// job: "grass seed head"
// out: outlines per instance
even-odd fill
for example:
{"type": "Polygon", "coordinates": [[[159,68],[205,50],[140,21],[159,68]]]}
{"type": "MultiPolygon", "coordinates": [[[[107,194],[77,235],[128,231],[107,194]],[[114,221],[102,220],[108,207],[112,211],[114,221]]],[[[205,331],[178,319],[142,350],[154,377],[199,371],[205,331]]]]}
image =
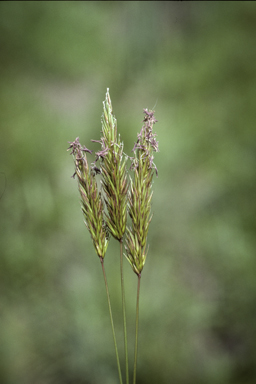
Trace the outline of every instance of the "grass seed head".
{"type": "Polygon", "coordinates": [[[85,219],[85,223],[90,233],[97,255],[102,259],[104,258],[107,250],[109,239],[109,234],[104,219],[104,208],[101,196],[97,189],[97,183],[95,177],[99,170],[96,166],[89,167],[86,153],[93,153],[88,148],[82,147],[78,138],[73,142],[69,142],[70,145],[68,149],[73,156],[75,165],[75,172],[73,177],[77,176],[79,190],[82,204],[82,209],[85,219]]]}
{"type": "Polygon", "coordinates": [[[134,178],[130,181],[131,186],[128,199],[128,211],[132,221],[132,227],[127,229],[126,243],[125,247],[126,251],[126,256],[132,268],[137,275],[140,275],[145,264],[147,253],[147,246],[146,248],[148,230],[152,217],[151,213],[152,185],[152,181],[154,170],[158,176],[157,168],[153,161],[154,159],[153,152],[159,152],[158,143],[156,140],[156,134],[153,133],[153,126],[157,121],[154,116],[154,111],[149,111],[144,108],[144,116],[142,129],[137,136],[137,141],[133,147],[134,156],[131,167],[134,171],[134,178]]]}
{"type": "Polygon", "coordinates": [[[103,189],[105,193],[105,200],[108,213],[107,214],[105,220],[108,228],[113,237],[120,241],[122,240],[126,229],[127,215],[127,200],[128,182],[126,166],[127,157],[123,154],[123,144],[120,138],[117,134],[117,122],[113,114],[112,105],[108,88],[103,104],[102,127],[102,136],[100,140],[101,147],[101,151],[96,152],[96,158],[95,163],[100,158],[100,163],[103,189]]]}

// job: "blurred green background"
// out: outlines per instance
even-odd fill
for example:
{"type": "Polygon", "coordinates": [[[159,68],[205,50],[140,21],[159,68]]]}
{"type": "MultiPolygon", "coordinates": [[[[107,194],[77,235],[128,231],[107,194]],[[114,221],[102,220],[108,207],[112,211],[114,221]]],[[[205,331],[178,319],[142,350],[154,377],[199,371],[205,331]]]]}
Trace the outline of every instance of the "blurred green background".
{"type": "MultiPolygon", "coordinates": [[[[153,216],[148,239],[150,246],[147,262],[142,274],[138,372],[138,384],[252,384],[256,382],[256,198],[256,147],[255,134],[256,112],[256,6],[254,2],[48,2],[0,2],[0,118],[1,130],[0,155],[0,384],[112,384],[119,383],[101,266],[83,222],[76,182],[70,176],[74,173],[73,160],[66,151],[68,142],[79,136],[81,143],[94,150],[98,150],[98,145],[89,141],[100,137],[102,104],[108,86],[121,136],[125,143],[125,152],[129,154],[142,124],[143,108],[155,109],[158,122],[155,126],[161,151],[154,156],[160,176],[154,180],[153,216]]],[[[111,239],[105,263],[110,288],[122,366],[124,364],[119,266],[119,245],[111,239]]],[[[130,361],[132,371],[136,293],[136,277],[125,261],[125,275],[130,361]]]]}

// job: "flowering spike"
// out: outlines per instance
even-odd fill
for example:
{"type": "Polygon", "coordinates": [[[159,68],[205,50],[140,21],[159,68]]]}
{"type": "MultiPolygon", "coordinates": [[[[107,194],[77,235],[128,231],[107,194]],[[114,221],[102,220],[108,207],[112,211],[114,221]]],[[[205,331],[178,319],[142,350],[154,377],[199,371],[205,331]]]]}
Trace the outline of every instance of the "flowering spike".
{"type": "Polygon", "coordinates": [[[82,209],[85,219],[85,223],[91,235],[96,252],[99,257],[103,259],[107,250],[109,239],[108,231],[103,217],[103,202],[100,194],[97,190],[97,183],[94,175],[101,171],[95,166],[90,169],[87,161],[86,152],[91,153],[93,152],[85,147],[82,147],[77,136],[74,142],[69,142],[70,145],[68,149],[74,157],[75,167],[75,172],[73,177],[77,176],[78,182],[78,186],[81,197],[82,209]]]}
{"type": "Polygon", "coordinates": [[[101,163],[102,184],[105,195],[105,200],[108,213],[105,218],[107,227],[114,238],[121,241],[125,233],[127,217],[127,194],[128,186],[126,165],[127,157],[123,157],[123,143],[121,142],[120,135],[117,135],[117,122],[113,114],[112,105],[109,92],[109,89],[107,89],[105,100],[103,103],[102,126],[102,136],[100,141],[101,145],[101,151],[96,152],[96,158],[95,163],[99,158],[101,163]]]}
{"type": "Polygon", "coordinates": [[[128,211],[132,221],[132,228],[127,228],[126,245],[126,256],[134,272],[139,276],[140,276],[146,260],[147,251],[146,246],[147,236],[150,222],[152,217],[151,215],[152,183],[153,173],[155,169],[157,175],[157,169],[153,161],[153,151],[158,152],[158,143],[155,138],[157,134],[153,134],[153,126],[157,121],[154,116],[154,111],[149,111],[144,108],[144,123],[140,132],[137,136],[137,140],[132,151],[135,153],[131,167],[134,171],[134,180],[131,179],[131,186],[128,199],[128,211]]]}

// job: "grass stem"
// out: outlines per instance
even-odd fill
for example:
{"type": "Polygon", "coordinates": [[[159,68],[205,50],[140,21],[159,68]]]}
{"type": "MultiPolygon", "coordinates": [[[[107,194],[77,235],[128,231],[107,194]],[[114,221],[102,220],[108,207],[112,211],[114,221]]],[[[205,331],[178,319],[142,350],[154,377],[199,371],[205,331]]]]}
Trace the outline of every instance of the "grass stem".
{"type": "Polygon", "coordinates": [[[133,384],[136,384],[136,375],[137,363],[138,345],[138,338],[139,320],[139,302],[140,290],[140,286],[141,274],[138,274],[138,280],[137,291],[137,295],[136,314],[136,321],[135,338],[135,342],[134,361],[134,367],[133,380],[133,384]]]}
{"type": "Polygon", "coordinates": [[[120,243],[120,261],[121,281],[122,301],[123,320],[124,334],[124,342],[125,354],[126,374],[126,384],[129,384],[129,373],[128,354],[127,335],[126,316],[125,294],[124,283],[123,264],[123,242],[121,238],[120,243]]]}
{"type": "Polygon", "coordinates": [[[110,298],[107,280],[104,265],[104,259],[102,258],[100,258],[101,262],[104,279],[106,289],[108,304],[110,317],[113,335],[115,349],[116,355],[117,365],[118,369],[119,377],[120,384],[123,384],[119,358],[118,350],[117,345],[115,333],[113,318],[111,306],[110,298]]]}

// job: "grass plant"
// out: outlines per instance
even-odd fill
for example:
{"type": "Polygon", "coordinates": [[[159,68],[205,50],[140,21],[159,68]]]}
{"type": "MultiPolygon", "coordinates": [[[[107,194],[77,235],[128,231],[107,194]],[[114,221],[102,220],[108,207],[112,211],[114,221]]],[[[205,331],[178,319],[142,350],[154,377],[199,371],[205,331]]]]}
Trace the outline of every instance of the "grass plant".
{"type": "Polygon", "coordinates": [[[129,373],[128,354],[127,335],[124,282],[123,269],[123,238],[126,229],[127,215],[127,204],[128,180],[126,166],[127,158],[123,152],[123,143],[121,142],[120,135],[117,135],[117,122],[113,114],[112,105],[109,93],[109,90],[107,90],[105,101],[103,103],[102,128],[102,136],[99,142],[101,145],[101,151],[97,152],[95,162],[100,158],[100,167],[102,178],[101,180],[105,194],[105,201],[107,209],[107,213],[105,218],[108,229],[111,234],[120,244],[120,268],[121,282],[122,304],[124,335],[124,343],[126,367],[126,383],[129,384],[129,373]]]}
{"type": "Polygon", "coordinates": [[[109,233],[104,218],[104,206],[101,194],[98,190],[96,178],[95,177],[99,170],[94,166],[90,168],[88,164],[86,153],[92,153],[92,151],[81,145],[78,136],[75,141],[70,143],[68,150],[71,150],[71,154],[73,155],[75,164],[75,172],[72,177],[77,176],[78,182],[78,186],[81,198],[82,205],[82,209],[85,219],[85,224],[89,231],[97,254],[99,256],[102,268],[108,303],[111,324],[114,342],[120,384],[122,384],[122,374],[121,372],[119,355],[117,345],[112,311],[109,290],[104,265],[104,258],[107,250],[109,239],[109,233]]]}
{"type": "Polygon", "coordinates": [[[133,149],[134,155],[131,168],[134,170],[134,177],[131,181],[131,185],[129,193],[129,204],[128,209],[132,223],[132,227],[127,228],[126,245],[126,257],[135,273],[138,277],[137,293],[136,316],[135,339],[134,364],[133,384],[137,383],[136,382],[137,356],[138,350],[138,338],[139,316],[139,302],[141,274],[146,260],[147,252],[147,236],[150,222],[152,218],[151,214],[152,182],[154,171],[157,173],[157,169],[153,161],[154,159],[153,152],[158,150],[158,143],[153,132],[153,126],[156,121],[153,111],[144,110],[145,117],[143,121],[144,123],[133,149]]]}
{"type": "Polygon", "coordinates": [[[104,265],[104,260],[111,234],[120,244],[120,268],[125,358],[125,370],[126,384],[129,384],[129,371],[126,314],[124,281],[123,264],[123,244],[125,236],[125,256],[138,278],[137,293],[134,360],[133,377],[133,384],[136,384],[137,357],[138,351],[139,303],[141,275],[147,257],[147,236],[151,219],[152,179],[157,169],[154,163],[153,151],[158,151],[158,143],[152,128],[156,121],[153,111],[144,110],[143,127],[137,136],[137,140],[133,148],[134,156],[130,158],[132,162],[130,170],[134,175],[128,181],[127,161],[129,157],[123,153],[123,143],[117,133],[117,122],[113,114],[112,105],[108,88],[103,104],[102,127],[102,135],[100,140],[91,140],[100,144],[101,148],[96,154],[94,162],[89,166],[86,153],[92,154],[91,150],[81,145],[78,138],[73,142],[69,142],[69,149],[74,158],[75,170],[73,177],[77,177],[85,223],[89,231],[97,254],[101,262],[106,290],[115,349],[120,383],[122,384],[122,375],[115,333],[110,297],[104,265]],[[97,189],[96,174],[100,174],[103,193],[97,189]],[[131,219],[131,226],[127,228],[127,219],[128,213],[131,219]]]}

